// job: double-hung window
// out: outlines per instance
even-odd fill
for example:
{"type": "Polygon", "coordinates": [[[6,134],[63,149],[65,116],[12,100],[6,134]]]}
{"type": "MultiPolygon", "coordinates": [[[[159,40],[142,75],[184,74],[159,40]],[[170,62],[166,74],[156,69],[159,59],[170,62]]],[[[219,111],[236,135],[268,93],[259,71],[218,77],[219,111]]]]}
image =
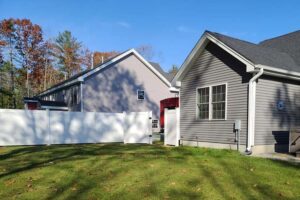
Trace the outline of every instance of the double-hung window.
{"type": "Polygon", "coordinates": [[[197,115],[198,119],[217,120],[225,120],[226,118],[226,104],[227,86],[226,84],[222,84],[220,85],[216,85],[200,88],[197,89],[197,115]]]}
{"type": "Polygon", "coordinates": [[[197,103],[198,111],[198,118],[201,119],[209,119],[209,92],[210,88],[208,87],[204,87],[206,88],[199,88],[197,92],[198,98],[198,105],[197,103]]]}

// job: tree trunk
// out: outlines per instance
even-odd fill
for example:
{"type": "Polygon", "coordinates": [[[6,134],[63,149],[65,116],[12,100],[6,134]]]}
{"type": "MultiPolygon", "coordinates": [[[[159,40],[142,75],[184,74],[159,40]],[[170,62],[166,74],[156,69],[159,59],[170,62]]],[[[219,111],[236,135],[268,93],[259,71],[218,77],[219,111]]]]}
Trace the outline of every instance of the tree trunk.
{"type": "Polygon", "coordinates": [[[12,106],[15,110],[16,108],[16,104],[15,89],[15,81],[14,68],[13,64],[12,49],[12,40],[10,37],[10,63],[11,71],[10,76],[11,74],[11,98],[12,106]]]}

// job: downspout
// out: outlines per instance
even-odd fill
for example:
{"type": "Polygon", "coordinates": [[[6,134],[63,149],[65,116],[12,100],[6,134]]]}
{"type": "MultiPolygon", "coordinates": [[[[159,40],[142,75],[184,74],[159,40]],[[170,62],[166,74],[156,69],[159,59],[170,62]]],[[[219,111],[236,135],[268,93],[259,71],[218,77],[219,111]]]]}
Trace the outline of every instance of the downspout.
{"type": "Polygon", "coordinates": [[[255,111],[256,105],[255,107],[256,95],[256,80],[263,74],[264,70],[263,68],[260,68],[259,72],[254,76],[250,79],[249,83],[248,100],[248,132],[247,137],[246,152],[247,154],[251,154],[252,152],[251,147],[254,146],[254,142],[255,126],[255,111]]]}

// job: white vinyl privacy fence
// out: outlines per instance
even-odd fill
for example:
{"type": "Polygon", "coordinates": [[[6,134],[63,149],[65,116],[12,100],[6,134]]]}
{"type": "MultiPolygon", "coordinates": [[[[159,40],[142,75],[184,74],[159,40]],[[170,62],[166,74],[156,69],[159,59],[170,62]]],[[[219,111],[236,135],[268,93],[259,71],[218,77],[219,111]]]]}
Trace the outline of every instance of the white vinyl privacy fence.
{"type": "Polygon", "coordinates": [[[123,142],[126,143],[152,143],[151,112],[113,113],[81,112],[46,111],[38,110],[33,111],[27,110],[18,110],[0,109],[0,146],[13,145],[30,145],[53,144],[95,143],[123,142]]]}

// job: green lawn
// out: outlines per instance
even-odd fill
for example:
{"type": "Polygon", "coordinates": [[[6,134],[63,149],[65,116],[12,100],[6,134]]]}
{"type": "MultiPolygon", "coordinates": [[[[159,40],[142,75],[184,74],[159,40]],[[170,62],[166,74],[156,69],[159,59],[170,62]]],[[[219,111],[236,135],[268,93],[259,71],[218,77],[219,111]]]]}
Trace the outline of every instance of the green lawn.
{"type": "Polygon", "coordinates": [[[0,148],[0,199],[103,199],[300,199],[300,166],[271,160],[244,156],[230,150],[217,150],[189,147],[170,148],[159,145],[133,145],[111,144],[102,145],[98,144],[87,145],[31,146],[0,148]]]}

